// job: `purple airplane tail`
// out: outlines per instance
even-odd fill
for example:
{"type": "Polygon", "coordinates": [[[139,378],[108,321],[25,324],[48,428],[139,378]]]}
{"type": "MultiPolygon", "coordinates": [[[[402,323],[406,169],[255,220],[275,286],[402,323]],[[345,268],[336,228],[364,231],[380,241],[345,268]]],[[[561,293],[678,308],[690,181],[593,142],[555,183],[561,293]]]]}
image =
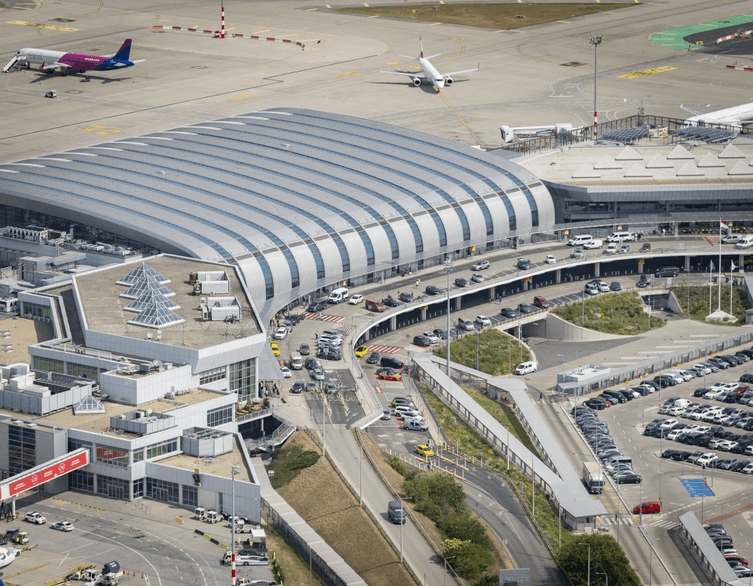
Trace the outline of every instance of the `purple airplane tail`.
{"type": "Polygon", "coordinates": [[[129,61],[130,59],[131,39],[126,39],[125,41],[119,50],[112,58],[116,60],[129,61]]]}

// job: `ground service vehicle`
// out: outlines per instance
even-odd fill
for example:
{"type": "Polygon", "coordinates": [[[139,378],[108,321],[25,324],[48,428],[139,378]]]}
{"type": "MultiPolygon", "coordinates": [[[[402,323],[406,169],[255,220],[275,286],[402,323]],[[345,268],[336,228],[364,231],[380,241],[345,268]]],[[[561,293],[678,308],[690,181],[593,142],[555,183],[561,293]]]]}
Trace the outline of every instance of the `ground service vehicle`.
{"type": "Polygon", "coordinates": [[[584,462],[582,473],[582,480],[590,494],[600,494],[603,492],[604,482],[604,476],[600,465],[595,462],[584,462]]]}
{"type": "Polygon", "coordinates": [[[371,299],[367,299],[365,303],[365,308],[370,311],[377,312],[383,312],[386,310],[386,306],[378,300],[371,299]]]}

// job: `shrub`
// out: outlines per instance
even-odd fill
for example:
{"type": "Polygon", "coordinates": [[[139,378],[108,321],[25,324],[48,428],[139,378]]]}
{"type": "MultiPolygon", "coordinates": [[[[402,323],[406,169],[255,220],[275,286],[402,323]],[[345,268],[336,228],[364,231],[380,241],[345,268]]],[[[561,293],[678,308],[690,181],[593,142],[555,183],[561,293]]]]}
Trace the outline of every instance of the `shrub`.
{"type": "Polygon", "coordinates": [[[412,476],[412,474],[408,466],[401,459],[396,456],[394,456],[389,460],[389,464],[395,471],[406,479],[412,476]]]}

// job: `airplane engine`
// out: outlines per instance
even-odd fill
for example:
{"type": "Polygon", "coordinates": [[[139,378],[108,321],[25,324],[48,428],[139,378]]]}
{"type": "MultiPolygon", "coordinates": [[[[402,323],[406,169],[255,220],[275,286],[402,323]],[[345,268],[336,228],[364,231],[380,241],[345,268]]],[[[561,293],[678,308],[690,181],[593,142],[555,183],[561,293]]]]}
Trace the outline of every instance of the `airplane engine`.
{"type": "Polygon", "coordinates": [[[453,84],[453,82],[454,82],[452,78],[448,76],[445,80],[445,85],[449,86],[453,84]]]}
{"type": "Polygon", "coordinates": [[[421,84],[421,79],[416,77],[412,78],[412,80],[413,86],[420,86],[421,84]]]}

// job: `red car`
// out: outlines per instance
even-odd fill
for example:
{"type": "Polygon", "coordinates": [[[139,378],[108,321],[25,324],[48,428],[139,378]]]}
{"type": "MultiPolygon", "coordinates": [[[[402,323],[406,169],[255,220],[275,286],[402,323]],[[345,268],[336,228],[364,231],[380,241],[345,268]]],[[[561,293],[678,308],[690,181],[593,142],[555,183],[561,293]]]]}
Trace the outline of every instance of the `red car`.
{"type": "Polygon", "coordinates": [[[661,506],[659,502],[650,501],[648,502],[644,502],[639,504],[634,507],[633,512],[635,514],[648,514],[659,513],[661,509],[661,506]]]}
{"type": "Polygon", "coordinates": [[[533,304],[537,307],[542,308],[549,308],[550,305],[548,301],[542,296],[535,296],[533,300],[533,304]]]}
{"type": "Polygon", "coordinates": [[[398,372],[393,370],[389,370],[385,369],[386,370],[379,370],[377,373],[377,378],[381,380],[396,381],[402,381],[402,374],[398,372]]]}

